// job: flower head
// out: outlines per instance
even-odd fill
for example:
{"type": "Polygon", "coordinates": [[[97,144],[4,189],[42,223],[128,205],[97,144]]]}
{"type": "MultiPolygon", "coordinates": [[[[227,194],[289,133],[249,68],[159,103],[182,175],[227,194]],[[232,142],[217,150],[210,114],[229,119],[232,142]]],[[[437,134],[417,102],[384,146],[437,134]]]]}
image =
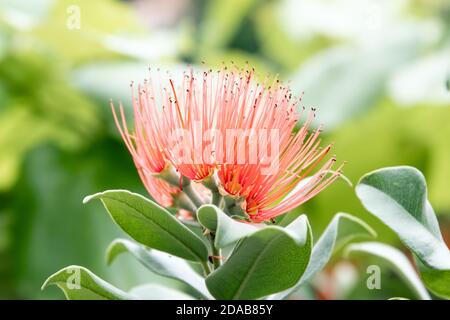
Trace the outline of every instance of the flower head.
{"type": "MultiPolygon", "coordinates": [[[[180,192],[183,188],[162,184],[154,176],[172,166],[181,176],[194,181],[201,181],[217,173],[218,188],[222,194],[237,198],[250,219],[255,222],[269,220],[294,208],[318,194],[338,177],[342,166],[333,171],[334,157],[327,159],[331,146],[320,147],[320,136],[321,126],[312,131],[315,109],[308,111],[299,105],[301,99],[293,96],[288,86],[283,85],[278,79],[269,81],[269,76],[261,83],[256,80],[253,70],[234,68],[230,70],[224,68],[216,72],[209,70],[198,76],[189,68],[178,85],[171,77],[155,86],[150,78],[137,88],[137,97],[133,96],[133,105],[135,124],[133,132],[129,133],[121,106],[121,126],[114,111],[114,116],[120,132],[132,156],[144,183],[151,194],[156,193],[156,189],[165,195],[180,192]],[[299,121],[303,122],[295,132],[299,121]]],[[[159,199],[164,203],[169,198],[160,195],[159,199]]]]}
{"type": "Polygon", "coordinates": [[[141,180],[148,192],[157,202],[163,206],[173,206],[173,196],[177,194],[181,191],[179,187],[174,186],[162,179],[158,178],[158,175],[170,170],[169,166],[161,150],[161,141],[158,139],[157,130],[164,130],[160,123],[149,122],[147,117],[149,111],[148,104],[152,102],[141,99],[135,99],[133,85],[131,85],[133,94],[134,129],[131,133],[128,128],[122,104],[120,104],[118,116],[111,101],[111,107],[116,126],[127,148],[131,154],[141,180]]]}
{"type": "Polygon", "coordinates": [[[220,105],[218,126],[222,132],[232,129],[248,137],[247,149],[239,146],[239,139],[233,141],[221,152],[222,158],[218,159],[218,173],[222,189],[227,193],[244,199],[242,206],[252,221],[258,222],[271,219],[296,207],[313,197],[334,181],[339,176],[342,166],[332,173],[331,169],[335,161],[335,157],[323,162],[331,148],[331,144],[321,149],[319,135],[322,127],[310,132],[310,128],[316,112],[312,108],[297,133],[294,132],[295,126],[301,119],[306,110],[298,107],[300,100],[294,98],[289,88],[276,79],[270,84],[260,84],[255,80],[253,70],[244,73],[225,75],[224,82],[231,82],[233,86],[223,86],[221,96],[230,97],[228,102],[220,105]],[[236,158],[248,151],[248,157],[243,161],[236,158]],[[232,153],[234,157],[229,157],[226,153],[232,153]]]}
{"type": "Polygon", "coordinates": [[[181,192],[180,188],[171,185],[167,182],[153,175],[149,174],[143,174],[141,170],[140,176],[143,183],[150,195],[161,205],[165,207],[169,207],[173,206],[174,202],[174,197],[181,192]]]}

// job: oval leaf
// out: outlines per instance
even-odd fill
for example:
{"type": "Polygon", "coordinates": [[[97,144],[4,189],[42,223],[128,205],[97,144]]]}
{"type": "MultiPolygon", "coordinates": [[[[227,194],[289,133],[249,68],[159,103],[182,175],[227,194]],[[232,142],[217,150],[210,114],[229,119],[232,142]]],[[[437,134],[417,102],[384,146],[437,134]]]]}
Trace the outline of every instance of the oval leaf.
{"type": "Polygon", "coordinates": [[[412,167],[403,166],[379,169],[362,177],[356,188],[356,193],[367,210],[376,216],[395,232],[401,240],[418,258],[422,277],[427,287],[437,295],[446,298],[450,296],[450,252],[442,238],[436,216],[427,198],[427,189],[425,179],[421,172],[412,167]]]}
{"type": "Polygon", "coordinates": [[[304,272],[309,261],[312,248],[312,233],[306,217],[303,215],[291,224],[291,228],[282,228],[275,226],[270,226],[257,231],[242,239],[224,265],[208,276],[206,280],[207,287],[214,297],[218,299],[253,299],[284,290],[296,284],[304,272]]]}
{"type": "Polygon", "coordinates": [[[52,275],[46,280],[41,289],[45,289],[48,285],[57,285],[63,292],[68,300],[124,300],[133,299],[134,297],[113,286],[100,278],[84,267],[78,266],[69,266],[64,268],[52,275]]]}
{"type": "Polygon", "coordinates": [[[202,226],[214,232],[215,232],[215,246],[218,248],[222,248],[229,245],[250,234],[258,230],[259,228],[252,224],[235,221],[214,205],[203,205],[198,209],[197,214],[198,220],[202,226]]]}
{"type": "Polygon", "coordinates": [[[305,272],[298,283],[294,287],[269,297],[269,299],[273,299],[277,300],[282,299],[299,289],[302,285],[308,281],[318,272],[323,269],[330,259],[333,253],[346,244],[354,239],[372,237],[376,237],[376,232],[362,220],[346,213],[337,213],[334,217],[321,236],[313,248],[310,261],[305,272]]]}
{"type": "Polygon", "coordinates": [[[178,280],[186,284],[195,290],[205,298],[209,299],[212,298],[207,289],[205,283],[204,278],[194,271],[188,263],[184,260],[160,251],[151,249],[147,249],[138,244],[126,239],[115,239],[110,245],[107,250],[107,263],[110,264],[116,257],[125,252],[129,252],[146,267],[156,274],[178,280]]]}
{"type": "Polygon", "coordinates": [[[110,190],[86,197],[83,202],[86,203],[93,199],[100,199],[113,219],[127,234],[140,243],[152,248],[169,253],[188,260],[197,261],[207,261],[208,255],[208,250],[204,242],[195,234],[180,222],[164,208],[140,195],[124,190],[110,190]]]}
{"type": "Polygon", "coordinates": [[[345,255],[348,256],[355,253],[364,253],[376,256],[381,259],[399,275],[416,295],[419,299],[426,300],[431,300],[431,298],[426,290],[414,268],[406,256],[399,250],[391,246],[382,243],[374,242],[365,242],[349,245],[346,249],[345,255]]]}
{"type": "Polygon", "coordinates": [[[443,270],[450,269],[450,252],[442,239],[436,217],[426,198],[427,193],[425,180],[421,172],[414,168],[405,166],[380,169],[363,176],[356,188],[356,193],[367,210],[376,216],[392,229],[409,248],[427,265],[435,269],[443,270]]]}

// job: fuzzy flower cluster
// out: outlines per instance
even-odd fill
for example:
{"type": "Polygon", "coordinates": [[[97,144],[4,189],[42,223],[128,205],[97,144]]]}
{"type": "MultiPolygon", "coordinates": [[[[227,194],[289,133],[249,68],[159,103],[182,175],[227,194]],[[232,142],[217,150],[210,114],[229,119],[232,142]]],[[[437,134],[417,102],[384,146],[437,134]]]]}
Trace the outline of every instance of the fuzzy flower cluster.
{"type": "Polygon", "coordinates": [[[134,127],[131,131],[127,125],[124,108],[120,105],[118,114],[112,104],[113,115],[120,133],[133,159],[140,176],[150,195],[163,206],[179,206],[187,199],[190,205],[182,207],[187,210],[195,210],[196,205],[213,200],[211,191],[220,193],[220,199],[214,201],[226,208],[229,199],[233,199],[252,222],[260,222],[271,219],[293,209],[312,198],[336,180],[340,174],[342,166],[334,170],[335,157],[326,157],[332,145],[321,147],[319,136],[322,128],[311,129],[315,116],[314,109],[308,110],[299,106],[301,98],[295,98],[288,87],[284,85],[277,79],[257,81],[254,70],[225,67],[217,71],[208,70],[198,74],[189,69],[183,73],[183,79],[178,83],[168,75],[164,81],[158,72],[158,81],[150,77],[136,87],[132,84],[132,99],[134,118],[134,127]],[[197,199],[184,198],[183,191],[188,187],[196,191],[197,199]]]}

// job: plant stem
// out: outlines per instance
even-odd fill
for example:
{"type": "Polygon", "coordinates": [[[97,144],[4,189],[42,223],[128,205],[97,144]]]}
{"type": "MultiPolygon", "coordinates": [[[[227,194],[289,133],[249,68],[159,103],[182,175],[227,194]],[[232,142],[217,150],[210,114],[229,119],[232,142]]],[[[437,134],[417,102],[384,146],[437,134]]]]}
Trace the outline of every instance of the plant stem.
{"type": "Polygon", "coordinates": [[[180,185],[180,175],[171,168],[165,168],[164,170],[157,174],[155,176],[165,181],[171,185],[176,187],[180,185]]]}
{"type": "Polygon", "coordinates": [[[211,203],[220,208],[222,208],[222,200],[223,198],[219,191],[218,187],[217,186],[217,178],[213,175],[208,177],[203,180],[203,185],[209,189],[210,189],[212,196],[211,203]]]}
{"type": "Polygon", "coordinates": [[[179,193],[172,198],[174,198],[174,202],[177,207],[190,211],[194,213],[196,212],[197,208],[190,199],[185,193],[179,193]]]}
{"type": "Polygon", "coordinates": [[[212,260],[214,268],[215,269],[219,268],[221,265],[221,250],[215,246],[215,235],[214,233],[210,233],[208,237],[209,240],[211,245],[212,253],[212,260]]]}
{"type": "Polygon", "coordinates": [[[183,176],[182,189],[183,191],[190,199],[197,208],[204,204],[202,200],[195,189],[193,187],[190,180],[184,177],[183,176]]]}
{"type": "Polygon", "coordinates": [[[211,272],[211,270],[207,261],[206,262],[202,262],[201,264],[203,268],[205,275],[206,276],[210,274],[211,272]]]}
{"type": "Polygon", "coordinates": [[[241,205],[244,200],[243,198],[239,197],[240,198],[235,198],[227,196],[224,199],[225,205],[224,212],[229,215],[235,215],[245,217],[246,215],[245,211],[242,209],[241,205]]]}
{"type": "Polygon", "coordinates": [[[213,204],[219,208],[221,208],[222,199],[222,195],[218,192],[216,192],[212,191],[212,204],[213,204]]]}

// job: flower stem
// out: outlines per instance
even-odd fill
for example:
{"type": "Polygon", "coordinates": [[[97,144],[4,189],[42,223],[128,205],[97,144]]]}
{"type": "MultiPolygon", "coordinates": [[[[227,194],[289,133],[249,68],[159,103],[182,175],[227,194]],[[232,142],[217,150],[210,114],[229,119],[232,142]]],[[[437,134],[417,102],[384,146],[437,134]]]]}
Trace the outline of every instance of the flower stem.
{"type": "Polygon", "coordinates": [[[182,189],[183,191],[190,199],[197,208],[204,204],[202,200],[195,189],[194,189],[190,180],[184,177],[183,176],[182,185],[182,189]]]}
{"type": "Polygon", "coordinates": [[[216,192],[212,191],[212,204],[220,208],[222,208],[222,195],[218,192],[216,192]]]}
{"type": "Polygon", "coordinates": [[[185,193],[180,193],[174,196],[173,197],[175,206],[186,210],[195,213],[197,209],[197,208],[190,199],[185,193]]]}
{"type": "Polygon", "coordinates": [[[208,177],[203,180],[203,185],[209,189],[211,190],[212,197],[211,199],[211,203],[220,208],[222,208],[222,200],[223,198],[219,191],[218,187],[217,186],[217,180],[214,175],[208,177]]]}
{"type": "Polygon", "coordinates": [[[172,167],[168,167],[159,173],[155,175],[156,177],[161,179],[173,186],[178,187],[180,183],[180,177],[178,173],[174,171],[172,167]]]}
{"type": "Polygon", "coordinates": [[[201,264],[203,268],[205,275],[206,276],[210,274],[211,272],[211,270],[207,261],[203,262],[201,262],[201,264]]]}
{"type": "Polygon", "coordinates": [[[245,217],[246,216],[245,212],[242,208],[241,205],[244,200],[243,198],[235,198],[227,196],[225,197],[224,198],[225,206],[224,211],[229,215],[236,215],[245,217]]]}
{"type": "Polygon", "coordinates": [[[221,266],[221,258],[222,260],[221,254],[221,250],[215,246],[215,234],[211,232],[208,237],[209,240],[211,245],[212,252],[212,256],[211,259],[215,270],[221,266]]]}

